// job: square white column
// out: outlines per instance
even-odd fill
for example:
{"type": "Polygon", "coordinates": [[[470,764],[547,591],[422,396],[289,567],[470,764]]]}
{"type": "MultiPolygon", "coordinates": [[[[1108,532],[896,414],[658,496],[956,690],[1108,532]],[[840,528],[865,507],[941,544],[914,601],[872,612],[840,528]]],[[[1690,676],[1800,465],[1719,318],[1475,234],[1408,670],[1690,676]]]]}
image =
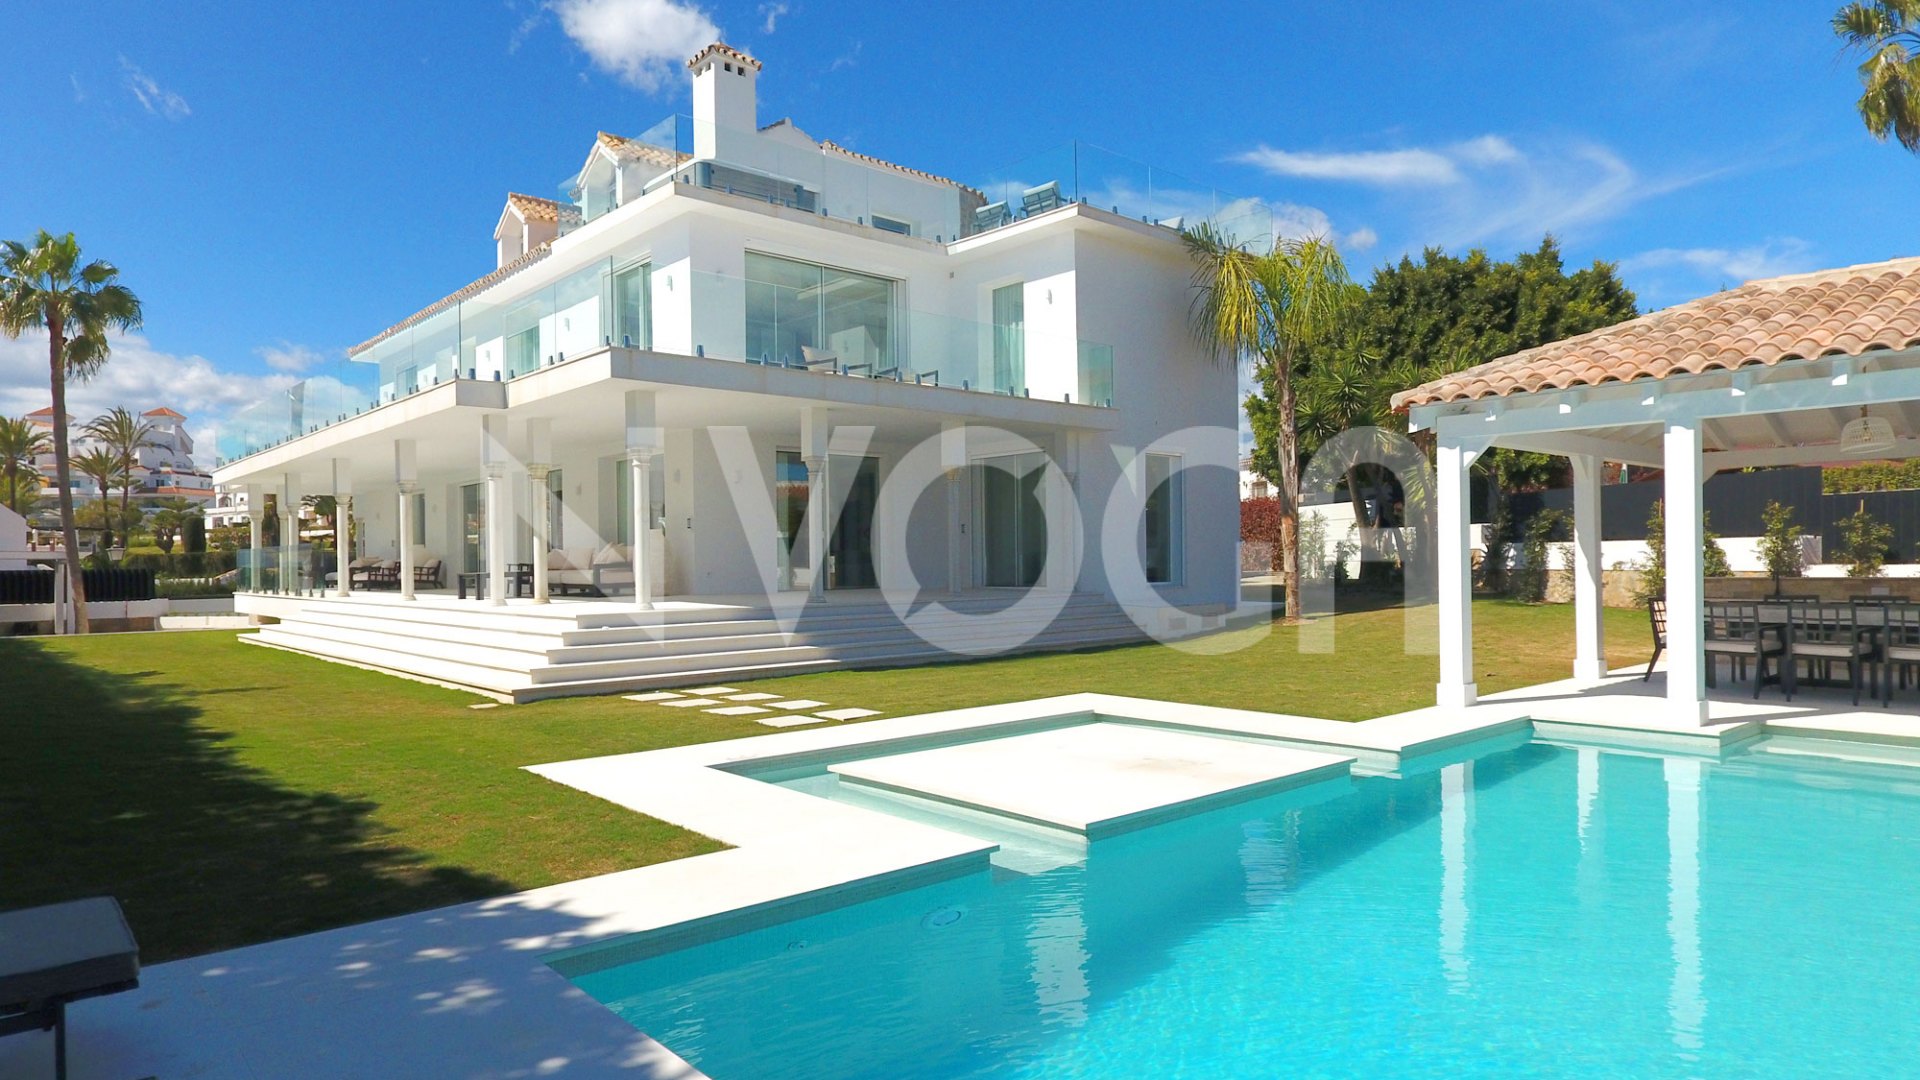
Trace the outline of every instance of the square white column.
{"type": "Polygon", "coordinates": [[[630,554],[634,584],[634,601],[638,608],[651,609],[653,601],[651,577],[650,543],[651,535],[651,464],[656,452],[651,449],[642,448],[629,451],[631,495],[631,527],[632,544],[630,554]]]}
{"type": "Polygon", "coordinates": [[[1441,707],[1467,707],[1477,701],[1477,687],[1474,675],[1473,650],[1470,468],[1487,443],[1442,436],[1436,448],[1438,503],[1437,526],[1437,554],[1440,660],[1440,679],[1435,697],[1441,707]]]}
{"type": "Polygon", "coordinates": [[[413,600],[415,596],[415,580],[413,496],[421,490],[418,480],[416,443],[411,439],[401,439],[394,442],[395,481],[398,491],[398,551],[400,567],[400,595],[403,600],[413,600]]]}
{"type": "Polygon", "coordinates": [[[351,560],[352,504],[350,463],[345,459],[335,459],[333,463],[334,529],[334,543],[336,555],[336,595],[344,598],[351,594],[351,575],[348,565],[351,560]]]}
{"type": "Polygon", "coordinates": [[[1573,478],[1574,543],[1573,548],[1573,575],[1576,641],[1573,677],[1583,681],[1600,681],[1607,673],[1604,644],[1604,623],[1602,545],[1602,460],[1594,455],[1570,455],[1573,478]]]}
{"type": "Polygon", "coordinates": [[[503,463],[490,463],[485,466],[486,560],[488,603],[494,607],[506,604],[507,580],[506,576],[507,554],[510,533],[508,528],[510,493],[508,489],[507,466],[503,463]]]}
{"type": "Polygon", "coordinates": [[[1703,555],[1703,494],[1704,472],[1702,426],[1698,420],[1668,421],[1664,437],[1664,505],[1666,566],[1667,656],[1666,697],[1668,714],[1673,723],[1699,725],[1707,719],[1707,701],[1703,655],[1704,607],[1703,555]]]}

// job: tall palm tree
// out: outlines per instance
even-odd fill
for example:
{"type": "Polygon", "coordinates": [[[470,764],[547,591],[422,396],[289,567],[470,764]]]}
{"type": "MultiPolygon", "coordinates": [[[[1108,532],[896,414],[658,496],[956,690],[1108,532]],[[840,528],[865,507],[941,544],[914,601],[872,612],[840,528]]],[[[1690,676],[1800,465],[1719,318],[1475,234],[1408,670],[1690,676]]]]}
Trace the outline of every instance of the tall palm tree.
{"type": "Polygon", "coordinates": [[[1859,0],[1840,9],[1832,18],[1832,28],[1847,50],[1866,54],[1858,69],[1863,91],[1856,106],[1870,133],[1884,143],[1890,133],[1908,151],[1920,152],[1920,0],[1859,0]]]}
{"type": "Polygon", "coordinates": [[[89,630],[73,512],[65,383],[69,376],[85,380],[110,358],[109,332],[137,329],[143,321],[139,298],[118,281],[118,268],[105,261],[81,263],[80,248],[72,233],[56,237],[40,229],[30,243],[0,242],[0,331],[14,338],[35,330],[47,331],[56,481],[65,558],[73,597],[76,632],[89,630]]]}
{"type": "MultiPolygon", "coordinates": [[[[74,456],[71,463],[73,468],[92,481],[99,490],[99,505],[102,511],[101,519],[107,526],[101,547],[103,551],[113,546],[115,520],[111,512],[112,505],[109,501],[109,491],[116,484],[125,485],[127,475],[119,457],[107,448],[95,447],[74,456]]],[[[124,518],[120,524],[125,527],[124,518]]]]}
{"type": "Polygon", "coordinates": [[[136,416],[123,407],[117,407],[89,422],[85,429],[90,436],[119,459],[127,482],[122,484],[120,520],[124,523],[129,520],[132,480],[139,463],[139,450],[158,446],[153,437],[156,431],[152,424],[136,416]]]}
{"type": "Polygon", "coordinates": [[[23,477],[34,479],[33,487],[37,496],[38,457],[47,452],[51,445],[46,433],[24,418],[0,417],[0,498],[9,509],[24,515],[22,495],[29,487],[21,481],[23,477]]]}
{"type": "Polygon", "coordinates": [[[1281,557],[1287,619],[1299,619],[1301,611],[1298,539],[1300,482],[1295,366],[1305,348],[1334,334],[1353,299],[1350,277],[1334,244],[1328,239],[1276,240],[1270,252],[1258,253],[1205,222],[1184,233],[1187,249],[1196,264],[1191,315],[1196,336],[1217,355],[1251,362],[1260,378],[1274,387],[1279,425],[1277,443],[1281,557]]]}

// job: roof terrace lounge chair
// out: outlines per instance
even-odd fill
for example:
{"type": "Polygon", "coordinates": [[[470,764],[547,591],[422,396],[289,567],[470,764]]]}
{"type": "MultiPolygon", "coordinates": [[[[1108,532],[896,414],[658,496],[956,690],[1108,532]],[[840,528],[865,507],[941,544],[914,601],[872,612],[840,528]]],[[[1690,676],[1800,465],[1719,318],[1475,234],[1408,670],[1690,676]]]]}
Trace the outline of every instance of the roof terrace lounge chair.
{"type": "Polygon", "coordinates": [[[1051,181],[1025,190],[1022,195],[1022,210],[1025,217],[1050,211],[1064,205],[1065,201],[1061,195],[1057,181],[1051,181]]]}
{"type": "Polygon", "coordinates": [[[1006,201],[999,201],[974,209],[972,216],[972,226],[975,232],[985,232],[1009,224],[1013,218],[1006,201]]]}
{"type": "Polygon", "coordinates": [[[106,896],[0,913],[0,1036],[38,1030],[54,1032],[54,1076],[59,1080],[66,1078],[65,1006],[72,1002],[138,987],[138,948],[117,901],[106,896]]]}

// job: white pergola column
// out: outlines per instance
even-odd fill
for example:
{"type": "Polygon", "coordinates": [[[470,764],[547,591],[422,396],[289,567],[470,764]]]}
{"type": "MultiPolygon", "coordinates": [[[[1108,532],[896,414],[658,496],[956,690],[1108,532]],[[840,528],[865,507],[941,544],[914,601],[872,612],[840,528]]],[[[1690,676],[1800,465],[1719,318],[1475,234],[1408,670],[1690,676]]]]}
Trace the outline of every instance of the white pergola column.
{"type": "Polygon", "coordinates": [[[298,573],[298,497],[294,478],[291,474],[283,476],[280,490],[277,494],[277,510],[280,521],[279,567],[277,592],[290,595],[297,591],[298,573]]]}
{"type": "Polygon", "coordinates": [[[1576,643],[1573,677],[1583,681],[1600,681],[1607,673],[1604,643],[1604,628],[1602,542],[1602,460],[1595,455],[1570,454],[1573,479],[1573,514],[1574,520],[1573,573],[1576,643]]]}
{"type": "Polygon", "coordinates": [[[486,559],[488,604],[499,607],[506,603],[506,570],[511,496],[507,486],[508,460],[506,441],[506,417],[489,416],[482,419],[482,461],[485,475],[486,559]]]}
{"type": "Polygon", "coordinates": [[[263,516],[265,512],[266,490],[262,485],[248,485],[244,490],[248,508],[250,564],[247,578],[249,591],[261,592],[264,582],[264,539],[263,516]]]}
{"type": "Polygon", "coordinates": [[[351,594],[351,575],[347,564],[351,561],[352,503],[350,461],[336,457],[333,461],[333,474],[332,492],[335,500],[334,537],[336,556],[336,595],[345,598],[351,594]]]}
{"type": "Polygon", "coordinates": [[[663,450],[663,435],[657,419],[657,400],[654,392],[634,390],[625,394],[626,442],[631,490],[631,554],[635,606],[644,610],[653,607],[651,575],[650,544],[651,465],[653,458],[663,450]]]}
{"type": "Polygon", "coordinates": [[[395,440],[395,478],[398,491],[398,511],[397,518],[400,573],[400,595],[403,600],[415,600],[415,570],[413,536],[413,496],[420,491],[417,469],[417,451],[414,439],[395,440]]]}
{"type": "Polygon", "coordinates": [[[1437,531],[1440,673],[1436,696],[1438,706],[1459,708],[1473,705],[1478,697],[1473,668],[1470,468],[1488,444],[1442,436],[1436,447],[1438,500],[1437,531]]]}
{"type": "Polygon", "coordinates": [[[1667,708],[1672,723],[1699,725],[1707,719],[1707,701],[1703,658],[1704,596],[1703,567],[1703,489],[1704,473],[1702,424],[1696,419],[1668,420],[1664,436],[1664,505],[1666,566],[1667,658],[1666,689],[1667,708]]]}

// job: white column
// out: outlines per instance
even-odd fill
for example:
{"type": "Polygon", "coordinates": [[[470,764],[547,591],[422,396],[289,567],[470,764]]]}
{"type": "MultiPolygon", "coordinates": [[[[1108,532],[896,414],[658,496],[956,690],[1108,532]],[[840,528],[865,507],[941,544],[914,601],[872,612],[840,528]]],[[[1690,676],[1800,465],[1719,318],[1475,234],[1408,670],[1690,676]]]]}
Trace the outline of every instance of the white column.
{"type": "Polygon", "coordinates": [[[332,491],[335,499],[334,536],[336,555],[336,595],[345,598],[351,593],[351,575],[347,564],[351,561],[352,505],[350,463],[345,459],[335,459],[333,463],[333,478],[332,491]]]}
{"type": "Polygon", "coordinates": [[[397,518],[399,534],[400,595],[403,600],[415,600],[415,571],[414,546],[411,539],[414,531],[413,514],[414,495],[420,490],[417,483],[402,481],[398,488],[398,511],[397,518]]]}
{"type": "Polygon", "coordinates": [[[534,603],[550,603],[549,558],[551,530],[551,497],[548,490],[548,481],[552,471],[551,421],[547,419],[532,419],[527,422],[529,507],[532,538],[532,587],[534,603]]]}
{"type": "Polygon", "coordinates": [[[298,573],[298,516],[299,498],[293,476],[284,475],[277,497],[277,511],[280,521],[279,569],[277,592],[288,595],[297,591],[298,573]]]}
{"type": "Polygon", "coordinates": [[[532,580],[533,598],[536,603],[550,603],[549,566],[549,550],[551,498],[548,489],[548,482],[552,469],[551,465],[533,464],[527,467],[531,502],[532,546],[532,580]]]}
{"type": "Polygon", "coordinates": [[[1604,628],[1602,544],[1602,461],[1596,455],[1570,454],[1573,478],[1574,540],[1573,572],[1576,643],[1573,677],[1579,680],[1596,681],[1603,679],[1607,672],[1604,644],[1604,628]]]}
{"type": "Polygon", "coordinates": [[[508,546],[510,542],[511,494],[507,485],[509,456],[507,448],[507,424],[505,416],[494,415],[482,417],[481,453],[485,479],[487,602],[494,607],[506,604],[506,570],[508,546]]]}
{"type": "Polygon", "coordinates": [[[636,390],[625,393],[625,438],[630,474],[631,516],[631,552],[635,605],[642,609],[650,609],[653,603],[649,549],[651,532],[650,491],[651,461],[664,447],[663,433],[658,424],[656,393],[636,390]]]}
{"type": "Polygon", "coordinates": [[[655,450],[640,448],[628,452],[631,483],[631,519],[630,532],[633,539],[630,554],[634,579],[634,602],[640,609],[651,609],[653,601],[651,578],[650,542],[651,528],[651,463],[655,455],[655,450]]]}
{"type": "Polygon", "coordinates": [[[1697,725],[1706,722],[1707,706],[1702,646],[1704,614],[1703,557],[1703,439],[1699,420],[1668,421],[1664,438],[1664,506],[1666,561],[1667,655],[1666,694],[1669,717],[1673,723],[1697,725]]]}
{"type": "Polygon", "coordinates": [[[828,489],[829,455],[808,456],[805,460],[808,473],[808,505],[806,513],[810,559],[810,571],[809,596],[817,598],[824,596],[828,562],[827,547],[829,540],[828,522],[829,508],[828,489]]]}
{"type": "Polygon", "coordinates": [[[1437,538],[1440,659],[1440,679],[1437,689],[1437,704],[1443,707],[1466,707],[1475,703],[1478,693],[1473,670],[1470,467],[1486,445],[1442,436],[1436,448],[1438,492],[1437,538]]]}
{"type": "Polygon", "coordinates": [[[413,537],[413,496],[421,490],[418,480],[416,443],[410,439],[399,439],[394,442],[394,477],[398,490],[399,508],[397,517],[400,570],[400,595],[403,600],[415,600],[415,569],[413,537]]]}
{"type": "Polygon", "coordinates": [[[249,591],[258,592],[264,587],[264,573],[263,516],[265,511],[266,493],[264,487],[257,485],[249,485],[244,489],[247,502],[249,520],[250,564],[247,578],[249,591]]]}
{"type": "Polygon", "coordinates": [[[950,422],[943,424],[940,443],[941,463],[947,480],[948,560],[948,592],[957,594],[971,584],[969,568],[972,553],[964,518],[961,488],[967,462],[966,425],[950,422]]]}

